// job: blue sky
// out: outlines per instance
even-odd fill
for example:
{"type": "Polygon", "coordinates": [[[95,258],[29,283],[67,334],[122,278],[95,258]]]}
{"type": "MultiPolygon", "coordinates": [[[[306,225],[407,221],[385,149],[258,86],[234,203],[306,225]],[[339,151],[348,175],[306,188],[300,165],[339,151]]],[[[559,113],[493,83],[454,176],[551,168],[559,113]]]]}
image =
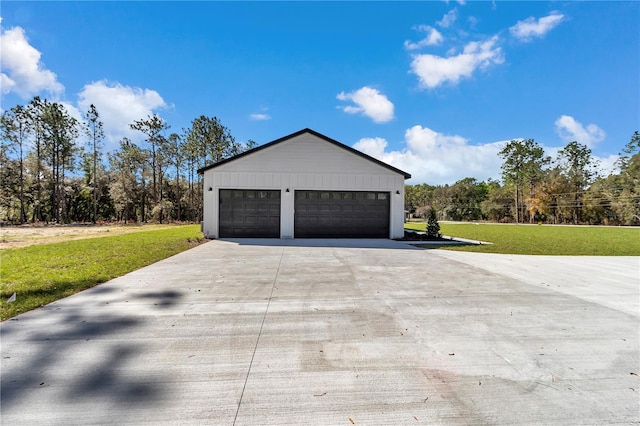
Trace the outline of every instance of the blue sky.
{"type": "Polygon", "coordinates": [[[409,183],[450,184],[464,177],[499,178],[501,159],[496,155],[506,140],[532,137],[552,155],[573,139],[590,147],[605,169],[610,169],[617,155],[640,125],[640,2],[486,2],[482,1],[405,2],[2,2],[1,76],[3,109],[28,102],[35,94],[65,103],[76,116],[95,103],[107,129],[107,151],[116,147],[121,137],[140,138],[127,124],[156,112],[178,132],[199,115],[217,116],[240,142],[252,139],[261,144],[308,127],[387,162],[414,175],[409,183]]]}

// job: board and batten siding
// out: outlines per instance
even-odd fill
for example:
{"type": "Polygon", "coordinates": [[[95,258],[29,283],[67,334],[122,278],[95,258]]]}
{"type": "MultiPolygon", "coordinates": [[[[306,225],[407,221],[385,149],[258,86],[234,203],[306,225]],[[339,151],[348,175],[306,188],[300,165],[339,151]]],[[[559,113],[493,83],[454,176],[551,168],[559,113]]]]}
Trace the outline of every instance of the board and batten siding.
{"type": "Polygon", "coordinates": [[[219,189],[252,189],[281,190],[281,238],[294,238],[294,195],[296,190],[353,191],[377,191],[390,193],[390,238],[400,238],[404,236],[404,176],[326,141],[314,135],[306,133],[205,171],[204,176],[204,204],[203,233],[210,238],[218,238],[219,204],[219,189]]]}

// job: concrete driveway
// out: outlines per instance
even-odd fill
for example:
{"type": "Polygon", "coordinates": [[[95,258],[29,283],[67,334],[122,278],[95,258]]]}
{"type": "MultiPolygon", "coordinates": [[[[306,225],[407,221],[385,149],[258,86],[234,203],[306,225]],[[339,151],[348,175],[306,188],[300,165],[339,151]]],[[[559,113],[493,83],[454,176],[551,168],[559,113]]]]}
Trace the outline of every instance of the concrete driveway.
{"type": "Polygon", "coordinates": [[[640,422],[640,257],[578,258],[489,255],[415,249],[404,243],[382,240],[242,240],[214,241],[1,324],[1,424],[210,424],[214,425],[319,424],[333,425],[496,424],[630,424],[640,422]]]}

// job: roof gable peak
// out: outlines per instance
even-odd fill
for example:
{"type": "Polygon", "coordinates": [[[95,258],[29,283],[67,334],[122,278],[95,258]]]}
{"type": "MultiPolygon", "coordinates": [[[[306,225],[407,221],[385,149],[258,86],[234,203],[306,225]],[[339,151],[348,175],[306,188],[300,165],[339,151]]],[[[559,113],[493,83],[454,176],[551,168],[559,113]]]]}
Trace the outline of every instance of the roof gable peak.
{"type": "Polygon", "coordinates": [[[198,170],[198,174],[202,174],[206,171],[211,169],[236,160],[294,138],[304,134],[310,134],[318,138],[334,145],[347,151],[399,174],[403,175],[405,179],[410,179],[411,175],[405,172],[379,160],[340,142],[326,136],[310,128],[305,128],[291,134],[287,135],[244,152],[237,155],[202,168],[198,170]]]}

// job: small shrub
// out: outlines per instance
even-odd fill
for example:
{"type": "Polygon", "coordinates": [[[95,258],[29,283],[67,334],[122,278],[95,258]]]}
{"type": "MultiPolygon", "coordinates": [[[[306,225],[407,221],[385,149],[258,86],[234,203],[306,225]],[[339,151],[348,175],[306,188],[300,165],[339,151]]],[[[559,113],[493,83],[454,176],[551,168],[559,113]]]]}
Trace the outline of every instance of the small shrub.
{"type": "Polygon", "coordinates": [[[436,213],[435,209],[432,207],[429,211],[428,216],[428,220],[426,228],[426,234],[428,238],[441,238],[440,226],[437,220],[436,213]]]}

